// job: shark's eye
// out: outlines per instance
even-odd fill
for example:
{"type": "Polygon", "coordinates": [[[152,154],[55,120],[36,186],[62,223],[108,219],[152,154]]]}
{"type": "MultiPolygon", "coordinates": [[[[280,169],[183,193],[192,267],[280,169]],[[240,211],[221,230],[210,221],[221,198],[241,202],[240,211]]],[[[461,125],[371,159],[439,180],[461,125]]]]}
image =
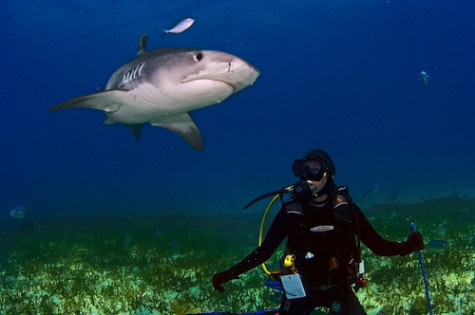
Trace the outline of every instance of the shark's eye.
{"type": "Polygon", "coordinates": [[[196,53],[195,58],[198,62],[199,61],[203,58],[203,54],[201,52],[197,54],[196,53]]]}

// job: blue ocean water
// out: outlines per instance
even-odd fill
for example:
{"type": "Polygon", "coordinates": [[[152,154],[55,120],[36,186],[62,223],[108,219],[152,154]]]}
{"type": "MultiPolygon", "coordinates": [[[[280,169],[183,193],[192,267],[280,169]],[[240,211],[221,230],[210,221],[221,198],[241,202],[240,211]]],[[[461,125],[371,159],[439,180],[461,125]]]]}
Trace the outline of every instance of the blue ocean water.
{"type": "MultiPolygon", "coordinates": [[[[255,247],[257,230],[264,202],[243,213],[242,207],[254,197],[297,181],[290,171],[292,162],[314,147],[328,151],[336,163],[336,183],[349,185],[352,198],[361,206],[376,229],[386,237],[401,241],[407,234],[410,219],[414,218],[426,240],[447,240],[448,248],[440,255],[425,253],[436,312],[473,312],[473,234],[474,162],[475,66],[475,5],[468,1],[390,0],[235,1],[201,0],[168,1],[1,1],[0,5],[1,64],[0,141],[2,152],[0,167],[0,262],[1,268],[0,312],[32,313],[93,312],[91,307],[138,313],[143,307],[166,314],[222,309],[242,312],[276,304],[262,288],[261,274],[250,272],[241,278],[256,294],[252,303],[238,304],[248,297],[239,285],[229,285],[229,295],[217,295],[208,282],[213,273],[229,266],[255,247]],[[175,133],[145,124],[140,142],[122,124],[104,125],[104,113],[84,108],[48,113],[48,109],[71,98],[102,90],[113,71],[136,55],[141,34],[148,33],[148,49],[171,47],[192,47],[225,51],[246,59],[262,72],[255,83],[219,104],[191,112],[205,140],[204,152],[196,152],[175,133]],[[162,31],[189,15],[197,21],[189,30],[161,38],[162,31]],[[419,77],[421,70],[429,74],[427,85],[419,77]],[[10,215],[10,209],[24,210],[24,215],[10,215]]],[[[413,257],[382,258],[365,252],[371,286],[358,297],[368,309],[391,313],[421,313],[426,305],[417,262],[413,257]]]]}
{"type": "Polygon", "coordinates": [[[474,184],[474,81],[474,5],[466,1],[327,1],[140,1],[3,1],[1,26],[2,100],[0,107],[2,159],[0,166],[0,207],[2,220],[8,220],[8,210],[17,203],[27,204],[31,216],[66,216],[109,215],[185,208],[208,212],[223,207],[235,212],[256,195],[295,181],[290,171],[292,161],[315,147],[329,151],[337,165],[337,183],[348,184],[356,195],[361,195],[375,183],[379,184],[381,201],[423,197],[447,193],[469,194],[474,184]],[[149,34],[148,49],[167,47],[192,47],[220,50],[242,57],[260,69],[261,75],[254,84],[219,104],[192,112],[205,140],[205,152],[197,153],[179,137],[166,130],[146,125],[139,143],[123,125],[103,125],[104,114],[91,110],[71,110],[50,113],[47,109],[68,99],[103,89],[113,71],[136,54],[141,33],[149,34]],[[161,32],[186,16],[192,16],[197,22],[184,33],[160,38],[161,32]],[[419,72],[425,70],[430,76],[428,85],[419,80],[419,72]]]}

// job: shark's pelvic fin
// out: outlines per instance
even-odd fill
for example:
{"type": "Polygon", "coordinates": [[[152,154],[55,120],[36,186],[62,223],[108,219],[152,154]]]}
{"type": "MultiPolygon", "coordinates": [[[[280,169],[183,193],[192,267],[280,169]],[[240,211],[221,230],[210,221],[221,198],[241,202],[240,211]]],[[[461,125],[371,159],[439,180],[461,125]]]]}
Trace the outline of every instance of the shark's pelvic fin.
{"type": "Polygon", "coordinates": [[[100,110],[107,112],[114,112],[118,110],[122,104],[126,104],[131,101],[133,101],[133,96],[126,91],[120,90],[107,90],[71,99],[52,108],[48,111],[54,111],[63,109],[74,108],[90,108],[100,110]]]}
{"type": "Polygon", "coordinates": [[[176,133],[189,143],[194,149],[199,151],[203,151],[204,146],[203,139],[201,133],[189,113],[183,113],[181,114],[167,117],[158,121],[150,122],[154,126],[158,126],[167,129],[176,133]]]}
{"type": "Polygon", "coordinates": [[[138,141],[141,139],[142,133],[142,128],[143,124],[128,124],[127,127],[131,130],[133,134],[135,139],[138,141]]]}
{"type": "Polygon", "coordinates": [[[139,42],[138,51],[137,55],[139,55],[145,52],[146,51],[147,41],[147,34],[145,33],[140,37],[139,42]]]}

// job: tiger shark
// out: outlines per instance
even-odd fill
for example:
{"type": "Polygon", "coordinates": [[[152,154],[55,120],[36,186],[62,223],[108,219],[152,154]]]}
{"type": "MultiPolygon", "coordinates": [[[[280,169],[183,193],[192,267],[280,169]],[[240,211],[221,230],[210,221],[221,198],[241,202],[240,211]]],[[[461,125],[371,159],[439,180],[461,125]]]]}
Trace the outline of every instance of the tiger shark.
{"type": "Polygon", "coordinates": [[[129,127],[138,141],[141,137],[142,125],[146,123],[173,131],[189,143],[195,150],[203,151],[203,139],[200,131],[190,115],[190,111],[222,102],[231,95],[254,83],[260,73],[257,68],[239,57],[220,51],[180,48],[168,48],[146,51],[146,43],[147,37],[145,33],[140,39],[138,52],[137,56],[120,67],[113,73],[103,91],[86,95],[71,99],[51,108],[50,111],[72,108],[89,108],[101,110],[106,114],[105,124],[123,123],[129,127]]]}

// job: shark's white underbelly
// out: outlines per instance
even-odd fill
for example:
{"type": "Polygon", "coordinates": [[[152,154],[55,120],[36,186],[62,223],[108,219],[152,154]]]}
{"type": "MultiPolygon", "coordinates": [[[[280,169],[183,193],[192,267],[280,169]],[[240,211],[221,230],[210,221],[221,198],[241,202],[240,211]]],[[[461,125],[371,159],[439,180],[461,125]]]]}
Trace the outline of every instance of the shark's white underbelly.
{"type": "Polygon", "coordinates": [[[112,100],[120,105],[116,111],[106,113],[108,117],[108,123],[119,122],[129,124],[135,124],[149,122],[156,122],[184,112],[187,112],[221,102],[234,92],[232,87],[228,84],[219,81],[209,80],[197,80],[184,83],[174,84],[163,84],[159,87],[154,86],[146,83],[141,84],[135,89],[128,91],[123,98],[112,100]]]}

